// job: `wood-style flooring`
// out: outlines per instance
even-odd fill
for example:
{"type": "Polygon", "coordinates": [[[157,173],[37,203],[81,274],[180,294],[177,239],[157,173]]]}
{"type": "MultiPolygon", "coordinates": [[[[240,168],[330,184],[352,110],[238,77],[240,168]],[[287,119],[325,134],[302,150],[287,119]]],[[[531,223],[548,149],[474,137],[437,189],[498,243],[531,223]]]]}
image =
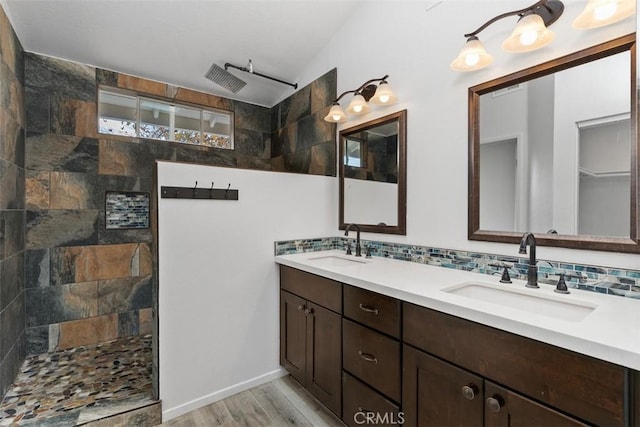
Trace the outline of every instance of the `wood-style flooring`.
{"type": "Polygon", "coordinates": [[[193,411],[163,423],[162,426],[179,427],[252,426],[346,426],[334,414],[327,409],[295,380],[289,376],[285,376],[193,411]]]}

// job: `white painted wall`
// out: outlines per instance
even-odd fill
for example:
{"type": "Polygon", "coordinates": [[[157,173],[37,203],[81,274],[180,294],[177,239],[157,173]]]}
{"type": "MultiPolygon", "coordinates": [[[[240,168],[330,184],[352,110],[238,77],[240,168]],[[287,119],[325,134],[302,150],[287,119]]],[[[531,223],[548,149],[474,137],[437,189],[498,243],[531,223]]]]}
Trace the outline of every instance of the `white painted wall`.
{"type": "Polygon", "coordinates": [[[344,219],[345,223],[372,224],[378,224],[383,222],[387,225],[398,225],[397,205],[398,201],[398,184],[383,182],[349,178],[345,178],[344,187],[344,219]]]}
{"type": "MultiPolygon", "coordinates": [[[[494,57],[494,63],[486,69],[470,73],[458,73],[450,70],[449,65],[465,42],[463,34],[474,30],[487,20],[503,12],[530,5],[532,1],[449,1],[440,2],[398,1],[364,3],[336,34],[325,48],[296,80],[303,86],[333,67],[338,68],[338,93],[356,88],[369,79],[389,74],[389,81],[401,103],[389,107],[375,109],[366,115],[339,125],[341,129],[406,108],[408,112],[408,144],[407,237],[366,233],[365,238],[428,245],[509,255],[518,255],[515,245],[471,241],[467,240],[467,91],[470,86],[636,31],[636,23],[632,18],[605,28],[587,31],[573,30],[571,23],[584,7],[584,1],[566,0],[564,15],[551,28],[556,34],[556,40],[544,49],[524,54],[509,54],[502,51],[500,45],[513,29],[516,19],[504,19],[482,32],[480,37],[494,57]]],[[[638,255],[539,247],[537,252],[540,258],[631,268],[638,268],[638,255]]]]}
{"type": "Polygon", "coordinates": [[[602,59],[589,65],[589,73],[584,73],[577,69],[571,68],[556,74],[555,83],[555,102],[554,141],[565,141],[569,143],[554,144],[554,168],[553,172],[554,188],[553,200],[554,212],[553,224],[560,234],[577,234],[578,190],[578,123],[589,120],[604,118],[629,112],[630,82],[625,68],[630,64],[630,52],[625,52],[602,59]]]}
{"type": "Polygon", "coordinates": [[[239,201],[159,199],[159,384],[165,421],[186,412],[281,375],[279,364],[279,322],[278,275],[274,257],[274,241],[335,235],[337,230],[337,183],[334,177],[300,175],[158,162],[158,186],[193,186],[196,180],[199,187],[207,188],[215,181],[215,188],[225,188],[230,182],[232,188],[239,190],[239,201]]]}
{"type": "Polygon", "coordinates": [[[480,170],[480,214],[480,228],[484,230],[516,231],[516,172],[517,138],[503,141],[481,144],[480,155],[482,162],[480,170]]]}

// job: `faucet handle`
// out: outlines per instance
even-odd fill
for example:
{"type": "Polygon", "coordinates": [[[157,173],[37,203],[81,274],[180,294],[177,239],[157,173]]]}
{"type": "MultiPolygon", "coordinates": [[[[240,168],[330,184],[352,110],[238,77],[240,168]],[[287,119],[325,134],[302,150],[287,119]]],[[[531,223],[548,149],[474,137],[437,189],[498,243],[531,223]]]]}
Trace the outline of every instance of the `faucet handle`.
{"type": "Polygon", "coordinates": [[[564,277],[564,273],[561,273],[555,290],[553,290],[557,293],[565,294],[569,294],[570,292],[567,287],[564,277]]]}
{"type": "Polygon", "coordinates": [[[346,245],[346,255],[352,255],[351,246],[350,242],[347,242],[346,245]]]}
{"type": "Polygon", "coordinates": [[[501,279],[500,280],[501,283],[512,283],[509,273],[508,269],[509,267],[505,265],[504,264],[504,268],[501,279]]]}
{"type": "Polygon", "coordinates": [[[372,250],[371,246],[366,246],[365,249],[366,251],[365,258],[372,258],[372,250]]]}

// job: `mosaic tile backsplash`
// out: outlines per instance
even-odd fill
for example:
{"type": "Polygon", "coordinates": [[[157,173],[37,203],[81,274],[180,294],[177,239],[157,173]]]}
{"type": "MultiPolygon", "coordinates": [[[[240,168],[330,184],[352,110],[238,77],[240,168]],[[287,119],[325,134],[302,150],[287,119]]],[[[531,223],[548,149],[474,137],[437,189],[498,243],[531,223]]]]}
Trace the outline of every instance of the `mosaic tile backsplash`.
{"type": "MultiPolygon", "coordinates": [[[[498,276],[502,274],[504,266],[508,267],[511,277],[522,280],[527,280],[528,257],[514,257],[491,254],[395,243],[361,240],[362,248],[371,247],[372,255],[401,260],[498,276]]],[[[539,283],[556,284],[560,274],[564,274],[568,287],[638,299],[640,299],[640,270],[631,270],[599,266],[575,264],[541,259],[537,262],[539,283]]],[[[356,239],[343,237],[318,238],[275,242],[275,255],[281,255],[337,249],[344,250],[347,242],[354,248],[356,239]]]]}
{"type": "Polygon", "coordinates": [[[143,192],[107,192],[105,196],[106,220],[106,229],[113,229],[149,228],[149,215],[150,197],[149,193],[143,192]]]}

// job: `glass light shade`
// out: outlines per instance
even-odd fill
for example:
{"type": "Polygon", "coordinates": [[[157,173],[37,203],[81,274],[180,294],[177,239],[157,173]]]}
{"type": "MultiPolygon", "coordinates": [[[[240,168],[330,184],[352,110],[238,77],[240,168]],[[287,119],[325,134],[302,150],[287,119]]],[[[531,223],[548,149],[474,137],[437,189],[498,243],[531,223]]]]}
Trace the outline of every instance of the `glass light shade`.
{"type": "Polygon", "coordinates": [[[364,97],[360,94],[356,94],[351,101],[347,108],[347,113],[356,115],[363,114],[367,113],[370,109],[364,97]]]}
{"type": "Polygon", "coordinates": [[[330,108],[329,113],[325,116],[324,120],[329,122],[338,123],[342,123],[347,121],[346,115],[345,113],[339,104],[335,104],[330,108]]]}
{"type": "Polygon", "coordinates": [[[582,13],[573,21],[572,26],[577,29],[587,29],[600,27],[608,25],[634,15],[636,10],[636,0],[589,0],[582,13]]]}
{"type": "Polygon", "coordinates": [[[377,88],[375,93],[369,102],[373,104],[380,105],[391,105],[397,103],[397,97],[393,92],[390,86],[386,81],[382,81],[377,88]]]}
{"type": "Polygon", "coordinates": [[[462,72],[479,70],[491,64],[493,60],[493,57],[487,53],[482,43],[475,36],[469,38],[457,57],[450,65],[451,69],[455,71],[460,71],[462,72]]]}
{"type": "Polygon", "coordinates": [[[555,38],[555,34],[545,26],[543,19],[534,12],[521,18],[510,37],[503,42],[502,49],[506,51],[515,53],[532,51],[540,48],[552,42],[555,38]]]}

